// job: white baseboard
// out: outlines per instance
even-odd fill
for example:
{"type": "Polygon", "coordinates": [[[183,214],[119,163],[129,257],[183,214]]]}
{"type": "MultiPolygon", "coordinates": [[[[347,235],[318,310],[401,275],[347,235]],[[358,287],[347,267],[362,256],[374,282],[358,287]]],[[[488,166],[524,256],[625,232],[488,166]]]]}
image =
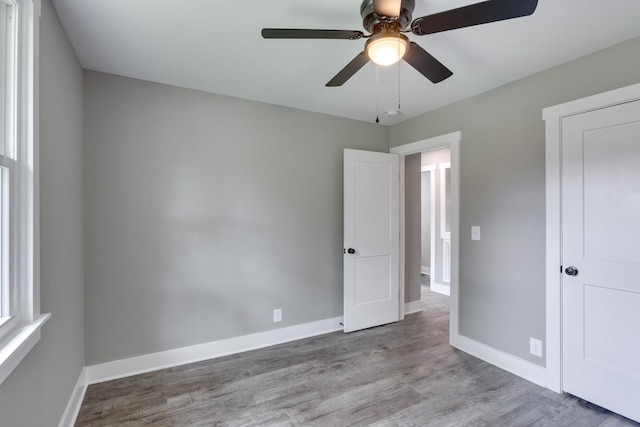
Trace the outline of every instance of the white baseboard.
{"type": "Polygon", "coordinates": [[[430,290],[434,292],[449,296],[450,294],[450,286],[437,283],[432,283],[430,286],[430,290]]]}
{"type": "Polygon", "coordinates": [[[430,275],[431,273],[431,268],[429,267],[421,266],[421,273],[424,274],[430,275]]]}
{"type": "Polygon", "coordinates": [[[267,347],[296,340],[342,330],[342,317],[338,317],[264,332],[237,337],[170,350],[104,363],[86,367],[86,384],[93,384],[167,368],[267,347]]]}
{"type": "Polygon", "coordinates": [[[469,338],[461,335],[450,335],[450,344],[454,347],[458,349],[529,381],[543,387],[546,387],[548,374],[545,368],[515,356],[493,348],[469,338]]]}
{"type": "Polygon", "coordinates": [[[424,310],[424,307],[421,301],[412,301],[414,302],[405,303],[405,315],[414,313],[419,312],[424,310]]]}
{"type": "Polygon", "coordinates": [[[81,407],[81,405],[85,395],[87,387],[86,372],[86,368],[83,368],[63,415],[59,423],[59,427],[73,427],[75,423],[81,407]]]}

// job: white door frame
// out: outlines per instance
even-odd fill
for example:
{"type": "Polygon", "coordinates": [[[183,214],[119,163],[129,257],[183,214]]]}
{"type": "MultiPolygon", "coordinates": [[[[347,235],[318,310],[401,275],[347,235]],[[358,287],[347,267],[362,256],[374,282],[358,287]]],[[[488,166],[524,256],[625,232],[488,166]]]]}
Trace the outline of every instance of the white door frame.
{"type": "Polygon", "coordinates": [[[458,276],[459,254],[459,205],[460,183],[459,176],[461,131],[452,133],[391,148],[389,152],[400,155],[400,255],[399,259],[400,265],[400,309],[401,319],[404,319],[405,279],[405,179],[405,156],[441,148],[449,147],[451,152],[451,231],[452,235],[451,248],[451,281],[450,286],[451,290],[450,301],[450,342],[456,342],[458,335],[458,276]]]}
{"type": "Polygon", "coordinates": [[[562,230],[561,225],[561,203],[562,199],[561,184],[561,127],[563,118],[569,116],[604,108],[619,104],[640,100],[640,83],[622,88],[543,109],[543,118],[545,122],[546,136],[546,299],[546,387],[559,393],[563,391],[562,380],[562,335],[561,331],[562,281],[562,276],[560,271],[561,261],[562,230]]]}
{"type": "Polygon", "coordinates": [[[436,192],[436,175],[435,177],[436,169],[436,164],[424,166],[421,167],[421,174],[429,171],[430,177],[430,199],[429,203],[430,215],[430,266],[430,271],[429,273],[430,277],[434,277],[435,265],[436,228],[435,221],[436,223],[436,208],[435,210],[436,200],[435,196],[436,192]]]}

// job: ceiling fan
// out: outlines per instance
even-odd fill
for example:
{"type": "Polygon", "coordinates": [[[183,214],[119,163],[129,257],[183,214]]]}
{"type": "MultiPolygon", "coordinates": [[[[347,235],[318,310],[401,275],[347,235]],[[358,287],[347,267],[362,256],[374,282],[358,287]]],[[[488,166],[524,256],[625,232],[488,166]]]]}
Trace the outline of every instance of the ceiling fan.
{"type": "Polygon", "coordinates": [[[262,36],[266,39],[336,39],[357,40],[366,37],[365,49],[348,64],[333,78],[325,85],[330,87],[341,86],[366,64],[371,60],[379,65],[391,65],[403,59],[432,82],[437,83],[444,80],[454,73],[417,44],[402,33],[412,33],[416,35],[424,35],[531,15],[536,9],[538,0],[490,0],[418,18],[412,21],[412,15],[415,5],[415,0],[363,0],[361,7],[361,15],[363,19],[363,27],[371,34],[367,35],[361,31],[309,29],[289,29],[267,28],[262,29],[262,36]]]}

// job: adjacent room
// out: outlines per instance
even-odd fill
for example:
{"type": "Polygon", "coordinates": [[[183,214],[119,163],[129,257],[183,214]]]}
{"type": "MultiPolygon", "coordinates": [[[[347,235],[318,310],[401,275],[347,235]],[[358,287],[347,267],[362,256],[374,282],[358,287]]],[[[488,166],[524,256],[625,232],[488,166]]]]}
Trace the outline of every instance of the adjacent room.
{"type": "Polygon", "coordinates": [[[581,0],[332,0],[324,1],[0,0],[0,425],[8,427],[94,425],[336,425],[633,425],[640,420],[640,309],[640,246],[634,237],[640,233],[640,1],[634,0],[585,1],[581,0]],[[101,424],[109,410],[130,400],[123,390],[141,386],[128,394],[146,403],[101,424]],[[375,53],[391,42],[389,63],[375,53]]]}

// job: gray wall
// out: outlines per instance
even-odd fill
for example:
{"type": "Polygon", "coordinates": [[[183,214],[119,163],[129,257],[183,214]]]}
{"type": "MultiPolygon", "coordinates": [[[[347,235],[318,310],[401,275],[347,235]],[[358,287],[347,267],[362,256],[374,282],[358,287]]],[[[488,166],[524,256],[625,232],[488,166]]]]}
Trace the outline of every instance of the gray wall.
{"type": "Polygon", "coordinates": [[[545,338],[545,265],[544,250],[545,226],[544,125],[540,111],[545,107],[640,82],[640,39],[635,39],[466,100],[445,107],[391,127],[391,146],[396,146],[455,131],[462,131],[461,151],[460,250],[460,333],[477,341],[543,366],[545,360],[529,355],[529,337],[545,338]],[[471,225],[482,226],[482,241],[469,240],[471,225]]]}
{"type": "Polygon", "coordinates": [[[406,157],[405,160],[405,302],[419,301],[421,298],[421,279],[420,275],[421,265],[421,155],[418,153],[406,157]]]}
{"type": "Polygon", "coordinates": [[[54,426],[58,424],[84,364],[83,318],[82,190],[82,71],[49,0],[42,0],[40,55],[40,121],[41,263],[41,312],[49,312],[53,315],[43,328],[41,340],[0,387],[0,422],[3,427],[54,426]]]}
{"type": "Polygon", "coordinates": [[[388,129],[381,126],[99,73],[85,71],[85,190],[85,333],[87,365],[341,316],[342,312],[342,182],[343,148],[388,151],[388,129]],[[273,308],[283,308],[283,322],[275,324],[271,321],[273,308]]]}

